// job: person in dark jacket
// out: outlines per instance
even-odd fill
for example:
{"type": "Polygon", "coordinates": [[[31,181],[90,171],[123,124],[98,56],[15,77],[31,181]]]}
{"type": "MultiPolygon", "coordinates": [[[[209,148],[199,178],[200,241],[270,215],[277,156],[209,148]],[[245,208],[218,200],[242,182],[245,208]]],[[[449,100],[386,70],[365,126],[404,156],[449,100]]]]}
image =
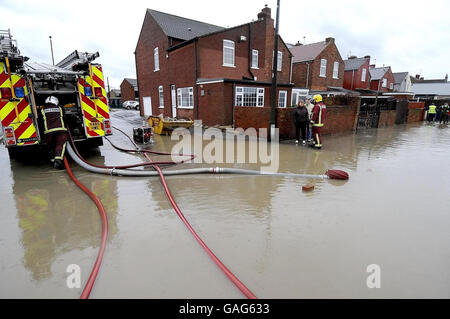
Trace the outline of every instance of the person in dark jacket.
{"type": "Polygon", "coordinates": [[[298,106],[296,109],[294,113],[294,122],[296,133],[296,144],[300,143],[299,142],[300,132],[301,131],[303,145],[306,145],[307,133],[307,125],[309,125],[309,114],[307,108],[305,107],[305,103],[303,99],[298,102],[298,106]]]}
{"type": "Polygon", "coordinates": [[[63,116],[63,112],[56,97],[50,95],[45,102],[45,106],[41,110],[42,115],[45,129],[44,133],[46,142],[49,147],[52,154],[52,160],[54,168],[59,169],[63,169],[64,167],[63,158],[64,160],[65,146],[68,139],[67,130],[64,124],[63,116]]]}

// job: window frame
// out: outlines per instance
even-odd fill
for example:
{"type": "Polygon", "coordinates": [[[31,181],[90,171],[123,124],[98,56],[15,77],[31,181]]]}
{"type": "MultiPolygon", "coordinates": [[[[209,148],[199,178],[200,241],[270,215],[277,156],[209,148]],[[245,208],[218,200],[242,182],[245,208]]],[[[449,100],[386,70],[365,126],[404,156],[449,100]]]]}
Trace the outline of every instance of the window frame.
{"type": "Polygon", "coordinates": [[[193,88],[194,87],[180,87],[178,88],[177,89],[177,107],[180,109],[194,109],[195,105],[194,99],[193,88]],[[183,106],[183,90],[188,90],[188,97],[189,105],[185,106],[183,106]]]}
{"type": "Polygon", "coordinates": [[[162,85],[161,84],[158,88],[159,107],[161,109],[165,108],[164,107],[164,90],[162,85]]]}
{"type": "Polygon", "coordinates": [[[320,68],[319,77],[326,78],[327,66],[327,59],[321,59],[320,66],[320,68]],[[322,75],[322,70],[324,71],[322,75]]]}
{"type": "Polygon", "coordinates": [[[367,69],[365,68],[362,69],[361,82],[365,83],[366,82],[367,74],[367,69]]]}
{"type": "Polygon", "coordinates": [[[277,53],[277,71],[280,72],[282,71],[283,59],[283,52],[279,51],[277,53]]]}
{"type": "Polygon", "coordinates": [[[253,49],[252,52],[252,67],[250,68],[255,69],[259,69],[259,50],[253,49]],[[256,56],[256,60],[255,62],[255,58],[256,56]],[[256,61],[256,66],[255,64],[256,61]]]}
{"type": "MultiPolygon", "coordinates": [[[[260,87],[249,87],[237,86],[235,89],[235,102],[234,100],[235,107],[264,107],[264,101],[265,89],[260,87]],[[246,92],[245,92],[245,89],[249,90],[251,89],[255,89],[256,91],[255,101],[255,105],[244,105],[245,99],[245,93],[250,94],[252,93],[246,92]],[[240,102],[238,102],[238,99],[240,99],[240,102]]],[[[247,102],[249,98],[250,97],[247,97],[247,102]]]]}
{"type": "Polygon", "coordinates": [[[389,88],[391,90],[395,89],[394,88],[394,83],[390,83],[389,88]]]}
{"type": "Polygon", "coordinates": [[[278,96],[278,100],[277,107],[280,108],[287,108],[288,92],[287,90],[280,90],[278,96]],[[281,97],[282,93],[284,96],[284,106],[280,106],[281,97]]]}
{"type": "Polygon", "coordinates": [[[340,65],[338,61],[335,61],[333,65],[333,79],[339,79],[339,67],[340,65]]]}
{"type": "Polygon", "coordinates": [[[235,62],[236,64],[235,57],[235,42],[231,40],[224,39],[223,42],[223,66],[226,67],[235,67],[235,62]],[[231,50],[232,50],[233,54],[232,55],[232,63],[227,63],[226,60],[226,49],[231,50]],[[226,44],[231,44],[232,42],[232,46],[230,45],[227,46],[226,44]]]}
{"type": "Polygon", "coordinates": [[[387,88],[387,86],[388,82],[386,78],[383,78],[382,81],[382,86],[383,88],[387,88]]]}
{"type": "Polygon", "coordinates": [[[160,71],[160,67],[159,52],[159,48],[157,47],[155,48],[154,49],[154,72],[160,71]]]}

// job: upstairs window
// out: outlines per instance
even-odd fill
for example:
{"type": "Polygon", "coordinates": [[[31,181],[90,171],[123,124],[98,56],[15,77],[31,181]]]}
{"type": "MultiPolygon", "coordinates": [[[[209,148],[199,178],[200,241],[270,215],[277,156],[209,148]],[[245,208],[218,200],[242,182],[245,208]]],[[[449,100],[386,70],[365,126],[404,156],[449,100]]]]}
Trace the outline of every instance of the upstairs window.
{"type": "Polygon", "coordinates": [[[334,79],[338,79],[339,77],[339,62],[334,62],[333,73],[333,77],[334,79]]]}
{"type": "Polygon", "coordinates": [[[159,86],[158,91],[159,89],[159,108],[164,108],[164,101],[163,86],[159,86]]]}
{"type": "Polygon", "coordinates": [[[286,108],[287,106],[287,91],[279,91],[279,95],[278,106],[280,108],[286,108]]]}
{"type": "Polygon", "coordinates": [[[160,68],[159,63],[159,53],[158,48],[157,46],[154,50],[154,72],[159,71],[160,68]]]}
{"type": "Polygon", "coordinates": [[[362,74],[361,81],[364,82],[366,81],[367,71],[367,70],[365,67],[362,71],[362,74]]]}
{"type": "Polygon", "coordinates": [[[382,87],[385,88],[387,87],[387,80],[388,79],[384,78],[382,80],[382,87]]]}
{"type": "Polygon", "coordinates": [[[233,41],[227,40],[223,40],[223,65],[225,66],[229,66],[234,67],[235,65],[235,44],[233,41]]]}
{"type": "Polygon", "coordinates": [[[394,84],[392,83],[390,83],[390,89],[393,90],[394,88],[394,84]]]}
{"type": "Polygon", "coordinates": [[[281,72],[282,70],[283,54],[282,52],[278,51],[277,60],[278,58],[277,65],[277,71],[281,72]]]}
{"type": "Polygon", "coordinates": [[[320,72],[320,77],[326,77],[327,64],[327,60],[325,59],[321,59],[320,72]]]}
{"type": "Polygon", "coordinates": [[[185,108],[190,109],[194,108],[193,88],[194,87],[187,87],[185,88],[178,88],[177,92],[178,100],[178,107],[181,108],[185,108]]]}
{"type": "Polygon", "coordinates": [[[244,87],[236,87],[236,96],[235,105],[238,106],[252,106],[263,107],[264,105],[264,88],[244,87]]]}
{"type": "Polygon", "coordinates": [[[259,51],[257,50],[252,50],[252,68],[257,69],[258,69],[259,57],[259,51]]]}

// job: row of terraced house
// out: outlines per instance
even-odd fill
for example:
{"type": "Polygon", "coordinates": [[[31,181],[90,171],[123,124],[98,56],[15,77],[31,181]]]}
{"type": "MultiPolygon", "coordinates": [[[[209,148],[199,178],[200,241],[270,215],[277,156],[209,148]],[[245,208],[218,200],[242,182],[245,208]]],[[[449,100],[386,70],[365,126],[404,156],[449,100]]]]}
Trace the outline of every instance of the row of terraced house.
{"type": "Polygon", "coordinates": [[[142,115],[162,115],[166,117],[182,117],[202,120],[205,125],[237,125],[245,117],[247,126],[257,127],[261,125],[250,112],[259,108],[261,113],[271,108],[271,85],[274,59],[277,59],[278,70],[277,107],[283,117],[283,110],[297,104],[300,98],[316,94],[322,94],[327,97],[343,95],[352,96],[372,96],[410,90],[409,73],[394,74],[389,66],[378,68],[371,64],[370,55],[360,58],[353,56],[344,60],[339,51],[334,38],[330,37],[321,42],[310,44],[287,44],[279,37],[279,48],[275,58],[274,49],[275,28],[270,8],[266,6],[257,15],[257,20],[234,27],[225,28],[149,9],[146,12],[135,52],[138,89],[142,115]]]}

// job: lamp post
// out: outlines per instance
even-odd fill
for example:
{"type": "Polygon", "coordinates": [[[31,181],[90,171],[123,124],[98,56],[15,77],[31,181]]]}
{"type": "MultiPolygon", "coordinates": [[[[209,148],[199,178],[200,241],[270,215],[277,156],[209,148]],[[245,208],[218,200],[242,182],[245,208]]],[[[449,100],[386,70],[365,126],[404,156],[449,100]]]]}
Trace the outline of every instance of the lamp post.
{"type": "Polygon", "coordinates": [[[277,92],[277,83],[278,61],[278,54],[279,40],[278,42],[279,34],[279,24],[280,4],[280,0],[277,0],[277,6],[276,23],[274,43],[273,62],[272,79],[271,102],[271,107],[270,128],[270,141],[275,133],[276,123],[276,118],[277,116],[276,112],[277,92]]]}
{"type": "Polygon", "coordinates": [[[54,60],[53,48],[52,43],[52,36],[49,36],[51,50],[52,60],[53,65],[55,65],[54,60]]]}

